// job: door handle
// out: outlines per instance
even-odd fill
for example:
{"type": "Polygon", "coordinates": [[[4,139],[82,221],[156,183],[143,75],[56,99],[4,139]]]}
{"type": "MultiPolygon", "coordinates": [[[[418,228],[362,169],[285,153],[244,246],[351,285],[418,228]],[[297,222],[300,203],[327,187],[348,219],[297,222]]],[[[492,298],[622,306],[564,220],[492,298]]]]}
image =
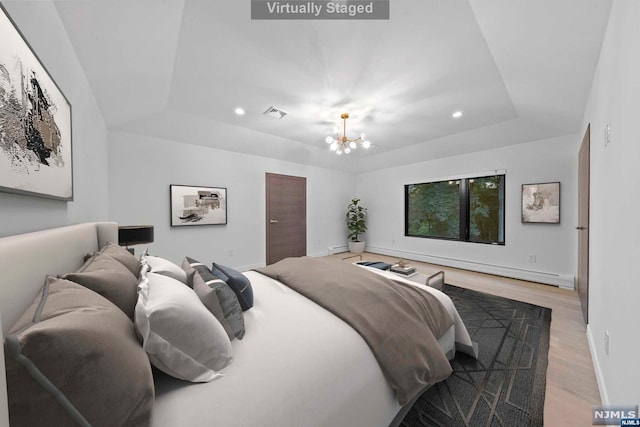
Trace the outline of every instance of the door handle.
{"type": "Polygon", "coordinates": [[[579,230],[584,230],[587,228],[583,226],[577,226],[576,229],[579,230]]]}
{"type": "Polygon", "coordinates": [[[271,219],[270,222],[271,224],[278,223],[278,220],[271,219]]]}

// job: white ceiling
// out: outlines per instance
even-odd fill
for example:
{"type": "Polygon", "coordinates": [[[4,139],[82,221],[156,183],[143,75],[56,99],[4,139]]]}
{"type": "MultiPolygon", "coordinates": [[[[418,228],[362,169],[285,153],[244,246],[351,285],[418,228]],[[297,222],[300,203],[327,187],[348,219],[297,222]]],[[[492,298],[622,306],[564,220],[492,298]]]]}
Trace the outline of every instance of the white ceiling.
{"type": "Polygon", "coordinates": [[[390,19],[375,21],[251,20],[250,0],[55,0],[54,2],[109,128],[327,167],[361,170],[390,166],[581,132],[581,122],[611,5],[611,0],[390,0],[390,19]],[[347,134],[352,138],[365,131],[374,145],[367,153],[360,149],[338,159],[323,140],[340,121],[342,112],[348,112],[347,134]],[[261,114],[271,105],[288,113],[281,121],[261,114]],[[450,116],[456,110],[464,110],[463,118],[455,120],[450,116]],[[233,113],[238,105],[247,111],[243,117],[233,113]]]}

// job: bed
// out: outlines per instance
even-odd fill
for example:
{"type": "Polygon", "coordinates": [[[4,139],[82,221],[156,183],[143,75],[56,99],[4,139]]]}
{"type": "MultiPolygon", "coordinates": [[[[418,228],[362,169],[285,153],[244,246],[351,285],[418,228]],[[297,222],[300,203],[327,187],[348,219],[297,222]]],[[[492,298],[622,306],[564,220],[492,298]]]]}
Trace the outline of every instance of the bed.
{"type": "MultiPolygon", "coordinates": [[[[256,426],[398,426],[414,399],[401,405],[374,355],[363,338],[341,319],[282,283],[257,271],[243,272],[253,288],[254,306],[243,313],[246,333],[242,340],[232,340],[233,362],[220,371],[221,377],[209,382],[195,383],[176,379],[156,369],[152,369],[154,394],[151,425],[158,427],[183,425],[256,426]]],[[[0,239],[0,261],[2,276],[0,287],[0,309],[3,335],[7,333],[42,289],[44,276],[59,275],[75,271],[83,265],[85,255],[98,251],[109,242],[117,242],[117,224],[105,222],[80,224],[0,239]]],[[[458,314],[448,297],[436,290],[428,290],[440,299],[453,320],[453,324],[438,340],[438,345],[450,360],[458,349],[473,355],[476,351],[458,314]]],[[[0,394],[0,423],[7,417],[6,394],[0,394]]],[[[370,268],[371,274],[388,275],[393,274],[370,268]]],[[[0,383],[0,393],[5,391],[4,384],[0,383]]]]}

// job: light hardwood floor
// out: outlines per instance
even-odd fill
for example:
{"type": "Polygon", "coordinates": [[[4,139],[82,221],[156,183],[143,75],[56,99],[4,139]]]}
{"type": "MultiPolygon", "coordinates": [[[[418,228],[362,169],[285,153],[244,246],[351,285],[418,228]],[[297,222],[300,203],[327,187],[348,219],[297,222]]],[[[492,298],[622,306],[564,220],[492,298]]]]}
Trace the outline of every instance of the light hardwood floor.
{"type": "MultiPolygon", "coordinates": [[[[419,272],[429,275],[441,270],[445,272],[446,283],[537,305],[552,308],[552,314],[549,357],[546,382],[544,426],[592,426],[592,405],[601,405],[601,401],[586,335],[586,328],[583,319],[577,292],[558,288],[553,286],[490,275],[414,261],[409,261],[419,272]]],[[[392,263],[398,259],[366,252],[363,256],[364,261],[382,261],[392,263]]],[[[349,253],[331,255],[341,259],[350,255],[349,253]]],[[[347,261],[356,262],[358,258],[352,258],[347,261]]]]}

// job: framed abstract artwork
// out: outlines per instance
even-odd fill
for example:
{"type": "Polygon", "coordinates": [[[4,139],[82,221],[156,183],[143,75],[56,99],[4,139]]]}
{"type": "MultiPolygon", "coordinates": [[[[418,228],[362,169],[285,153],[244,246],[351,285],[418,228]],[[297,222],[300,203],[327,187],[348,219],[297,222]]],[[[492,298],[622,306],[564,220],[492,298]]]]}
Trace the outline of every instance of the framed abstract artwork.
{"type": "Polygon", "coordinates": [[[217,225],[227,224],[227,189],[220,187],[209,187],[174,185],[170,185],[170,211],[171,226],[217,225]]]}
{"type": "Polygon", "coordinates": [[[0,191],[51,198],[68,201],[73,200],[72,129],[71,120],[71,105],[6,12],[0,4],[0,89],[0,191]]]}
{"type": "Polygon", "coordinates": [[[522,223],[548,223],[555,224],[560,223],[560,182],[549,182],[551,183],[522,184],[522,223]]]}

